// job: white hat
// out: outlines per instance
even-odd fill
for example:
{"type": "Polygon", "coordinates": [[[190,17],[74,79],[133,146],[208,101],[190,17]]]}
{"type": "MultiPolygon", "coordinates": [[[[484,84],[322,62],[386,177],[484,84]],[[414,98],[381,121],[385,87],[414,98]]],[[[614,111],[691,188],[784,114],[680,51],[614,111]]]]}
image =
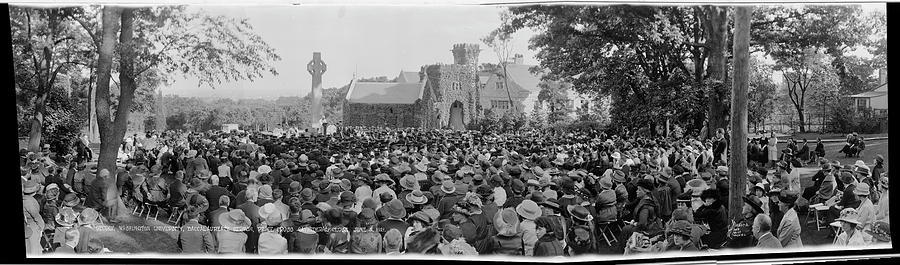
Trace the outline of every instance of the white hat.
{"type": "Polygon", "coordinates": [[[266,174],[271,172],[273,170],[267,165],[260,165],[262,166],[258,167],[257,172],[261,174],[266,174]]]}

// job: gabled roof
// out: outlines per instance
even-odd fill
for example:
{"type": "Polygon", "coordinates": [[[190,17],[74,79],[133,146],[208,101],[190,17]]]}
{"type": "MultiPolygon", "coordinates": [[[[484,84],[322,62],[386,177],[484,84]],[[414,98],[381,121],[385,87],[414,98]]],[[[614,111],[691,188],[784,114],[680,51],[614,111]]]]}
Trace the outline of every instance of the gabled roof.
{"type": "Polygon", "coordinates": [[[853,95],[848,96],[846,97],[855,98],[871,98],[884,96],[888,94],[888,88],[887,83],[884,83],[877,87],[872,91],[865,92],[853,95]]]}
{"type": "Polygon", "coordinates": [[[854,98],[871,98],[884,96],[888,94],[888,92],[886,91],[871,91],[869,92],[865,92],[858,94],[849,96],[849,97],[854,98]]]}
{"type": "Polygon", "coordinates": [[[420,78],[418,72],[415,72],[401,71],[397,79],[398,84],[399,83],[419,83],[420,78]]]}
{"type": "Polygon", "coordinates": [[[390,83],[368,82],[360,82],[354,79],[351,83],[346,99],[350,103],[379,104],[414,104],[416,100],[421,99],[424,91],[425,82],[417,83],[390,83]]]}
{"type": "Polygon", "coordinates": [[[524,89],[531,91],[540,91],[538,85],[540,82],[540,76],[533,74],[529,71],[530,65],[508,64],[506,70],[510,80],[516,83],[524,89]]]}

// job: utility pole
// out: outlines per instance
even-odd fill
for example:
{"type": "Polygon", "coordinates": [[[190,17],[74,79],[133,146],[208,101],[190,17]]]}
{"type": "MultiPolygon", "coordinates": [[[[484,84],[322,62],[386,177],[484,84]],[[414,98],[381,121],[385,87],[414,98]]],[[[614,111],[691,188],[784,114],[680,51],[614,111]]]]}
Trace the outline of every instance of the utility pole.
{"type": "Polygon", "coordinates": [[[749,84],[750,65],[749,61],[750,21],[752,6],[737,6],[734,18],[735,27],[734,32],[734,58],[731,112],[731,125],[732,131],[730,145],[731,154],[730,158],[729,212],[729,217],[734,222],[738,222],[743,218],[742,213],[743,201],[742,197],[746,188],[747,180],[747,111],[748,103],[747,99],[749,84]]]}

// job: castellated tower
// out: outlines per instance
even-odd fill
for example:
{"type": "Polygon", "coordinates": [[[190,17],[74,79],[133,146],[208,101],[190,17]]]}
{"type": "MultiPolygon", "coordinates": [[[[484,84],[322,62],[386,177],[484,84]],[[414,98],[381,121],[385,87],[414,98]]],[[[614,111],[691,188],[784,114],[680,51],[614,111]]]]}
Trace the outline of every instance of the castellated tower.
{"type": "Polygon", "coordinates": [[[476,44],[455,44],[452,50],[454,58],[454,64],[461,65],[466,65],[477,68],[479,52],[480,52],[479,46],[476,44]]]}

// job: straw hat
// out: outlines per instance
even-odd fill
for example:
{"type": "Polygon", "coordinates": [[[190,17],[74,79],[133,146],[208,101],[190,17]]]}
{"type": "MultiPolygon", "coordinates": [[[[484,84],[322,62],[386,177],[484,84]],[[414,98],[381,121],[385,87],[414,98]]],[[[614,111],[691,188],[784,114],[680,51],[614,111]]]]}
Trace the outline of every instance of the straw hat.
{"type": "Polygon", "coordinates": [[[243,211],[238,209],[234,209],[224,214],[219,215],[218,220],[224,229],[234,232],[243,232],[249,230],[251,223],[250,219],[245,215],[243,211]]]}
{"type": "Polygon", "coordinates": [[[528,220],[533,220],[542,215],[542,212],[540,208],[537,203],[531,200],[523,200],[515,209],[516,213],[528,220]]]}
{"type": "Polygon", "coordinates": [[[386,216],[391,218],[402,219],[406,217],[406,211],[401,201],[397,200],[398,199],[393,199],[382,207],[386,216]]]}
{"type": "Polygon", "coordinates": [[[593,220],[593,216],[590,213],[584,206],[578,205],[568,205],[567,210],[572,217],[578,220],[586,222],[590,222],[593,220]]]}
{"type": "Polygon", "coordinates": [[[443,181],[440,188],[442,192],[446,193],[447,194],[452,194],[456,192],[456,187],[452,181],[450,180],[446,180],[444,181],[443,181]]]}
{"type": "Polygon", "coordinates": [[[400,186],[408,190],[415,190],[419,189],[419,185],[417,180],[415,176],[411,175],[407,175],[400,179],[400,186]]]}
{"type": "Polygon", "coordinates": [[[834,220],[860,225],[861,224],[858,219],[859,219],[859,214],[857,210],[853,208],[844,208],[840,213],[840,218],[834,220]]]}
{"type": "Polygon", "coordinates": [[[92,208],[85,208],[78,217],[78,223],[81,224],[92,224],[98,221],[100,216],[98,212],[92,208]]]}
{"type": "Polygon", "coordinates": [[[870,193],[870,188],[868,184],[863,182],[856,185],[854,192],[854,194],[858,195],[859,196],[868,196],[870,193]]]}
{"type": "Polygon", "coordinates": [[[516,236],[519,232],[519,218],[517,213],[511,208],[505,208],[496,214],[494,222],[495,227],[498,232],[498,235],[509,236],[516,236]]]}
{"type": "Polygon", "coordinates": [[[693,180],[689,180],[686,184],[687,190],[691,190],[692,192],[692,196],[700,196],[702,192],[708,189],[710,189],[709,188],[708,184],[704,181],[700,179],[691,179],[693,180]]]}
{"type": "Polygon", "coordinates": [[[267,203],[258,209],[258,213],[261,218],[265,220],[266,224],[269,226],[275,226],[281,223],[284,219],[283,215],[273,203],[267,203]]]}
{"type": "Polygon", "coordinates": [[[669,229],[669,233],[674,234],[681,235],[687,237],[691,237],[692,231],[692,225],[689,221],[683,220],[678,220],[673,223],[670,230],[669,229]]]}
{"type": "Polygon", "coordinates": [[[415,190],[406,195],[406,200],[415,205],[426,204],[428,201],[428,199],[421,190],[415,190]]]}
{"type": "Polygon", "coordinates": [[[62,207],[55,217],[56,223],[61,226],[70,227],[76,224],[78,215],[71,207],[62,207]]]}

